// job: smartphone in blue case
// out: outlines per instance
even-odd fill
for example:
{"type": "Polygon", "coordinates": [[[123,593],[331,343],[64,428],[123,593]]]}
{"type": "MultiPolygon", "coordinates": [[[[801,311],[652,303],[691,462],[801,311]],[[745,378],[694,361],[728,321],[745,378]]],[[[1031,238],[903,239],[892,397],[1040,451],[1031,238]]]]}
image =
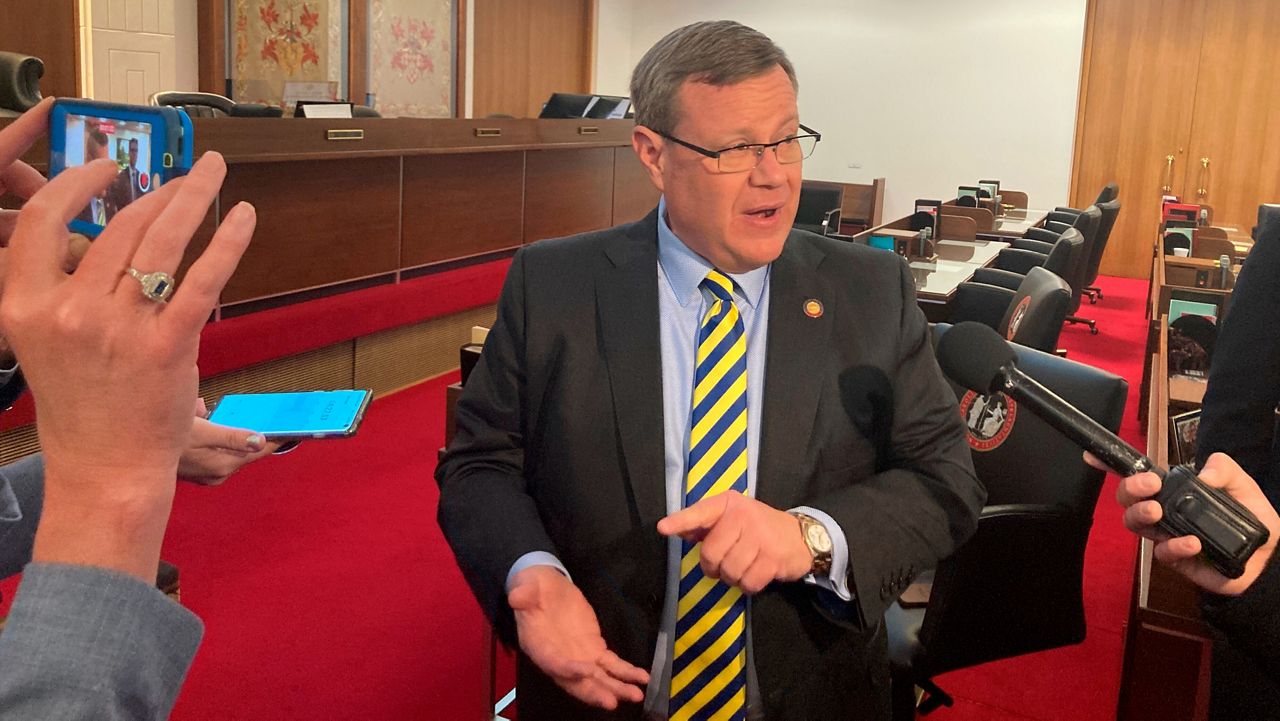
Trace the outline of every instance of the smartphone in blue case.
{"type": "Polygon", "coordinates": [[[69,224],[71,230],[92,237],[98,235],[109,220],[125,206],[159,187],[164,183],[189,171],[193,161],[193,128],[190,118],[183,110],[171,107],[130,105],[75,99],[58,99],[51,108],[49,129],[50,147],[49,177],[53,178],[64,170],[103,158],[113,159],[120,168],[116,180],[69,224]]]}

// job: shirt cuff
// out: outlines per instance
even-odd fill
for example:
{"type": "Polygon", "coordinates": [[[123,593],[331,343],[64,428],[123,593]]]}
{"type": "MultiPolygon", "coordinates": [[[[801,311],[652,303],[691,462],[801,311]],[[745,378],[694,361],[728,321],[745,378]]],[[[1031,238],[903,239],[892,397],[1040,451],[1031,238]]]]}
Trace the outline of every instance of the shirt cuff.
{"type": "Polygon", "coordinates": [[[849,555],[847,539],[841,527],[831,516],[820,510],[805,505],[788,510],[792,513],[801,513],[812,517],[825,527],[832,541],[832,562],[829,574],[820,576],[811,573],[804,578],[804,582],[830,591],[846,602],[854,600],[848,581],[849,555]]]}
{"type": "Polygon", "coordinates": [[[544,565],[553,567],[571,580],[571,575],[556,556],[546,551],[533,551],[525,554],[518,558],[507,574],[504,586],[504,590],[509,594],[515,574],[532,566],[544,565]]]}

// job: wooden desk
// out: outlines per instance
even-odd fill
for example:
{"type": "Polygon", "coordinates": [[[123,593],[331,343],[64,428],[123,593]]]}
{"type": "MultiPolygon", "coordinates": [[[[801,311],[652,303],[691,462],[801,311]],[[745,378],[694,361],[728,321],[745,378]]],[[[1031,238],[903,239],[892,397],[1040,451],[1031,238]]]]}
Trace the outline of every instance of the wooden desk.
{"type": "MultiPolygon", "coordinates": [[[[1008,242],[976,238],[974,231],[977,221],[965,215],[946,215],[945,210],[942,218],[943,238],[935,243],[936,261],[914,260],[909,263],[916,285],[918,302],[930,322],[946,322],[949,318],[949,304],[960,284],[971,279],[978,268],[992,265],[1002,249],[1010,247],[1008,242]],[[956,234],[962,235],[964,239],[955,238],[956,234]]],[[[914,238],[915,233],[909,230],[909,218],[901,218],[851,236],[850,242],[867,243],[870,236],[879,235],[900,238],[914,238]]]]}
{"type": "MultiPolygon", "coordinates": [[[[180,272],[205,248],[222,215],[242,199],[256,205],[258,224],[253,241],[223,293],[217,317],[228,317],[350,290],[395,283],[460,262],[506,254],[535,240],[593,230],[640,218],[656,205],[658,196],[630,147],[631,120],[475,120],[388,118],[326,119],[260,118],[197,119],[193,121],[196,154],[215,149],[224,155],[229,169],[217,204],[189,247],[180,272]],[[357,139],[335,139],[338,129],[357,139]]],[[[43,167],[49,150],[34,147],[27,159],[43,167]]]]}
{"type": "MultiPolygon", "coordinates": [[[[1209,673],[1212,645],[1210,633],[1200,614],[1197,591],[1192,584],[1168,568],[1152,561],[1152,543],[1144,540],[1139,547],[1127,627],[1117,719],[1121,721],[1201,721],[1208,717],[1209,673]]],[[[1167,362],[1167,319],[1162,316],[1156,320],[1159,340],[1151,359],[1152,380],[1148,402],[1147,455],[1162,467],[1168,467],[1170,396],[1167,362]]]]}

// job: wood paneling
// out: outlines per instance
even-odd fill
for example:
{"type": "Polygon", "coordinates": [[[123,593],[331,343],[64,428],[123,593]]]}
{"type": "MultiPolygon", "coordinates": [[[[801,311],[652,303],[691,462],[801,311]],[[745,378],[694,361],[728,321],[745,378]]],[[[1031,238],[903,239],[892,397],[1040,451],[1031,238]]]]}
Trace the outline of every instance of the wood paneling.
{"type": "Polygon", "coordinates": [[[537,117],[542,104],[552,92],[590,92],[593,62],[591,52],[594,33],[592,0],[531,0],[527,2],[510,2],[506,0],[475,0],[474,22],[473,115],[478,118],[499,114],[517,117],[537,117]]]}
{"type": "Polygon", "coordinates": [[[660,195],[631,147],[620,147],[614,149],[614,191],[612,215],[614,224],[631,222],[641,219],[657,206],[660,195]]]}
{"type": "Polygon", "coordinates": [[[1092,202],[1103,185],[1114,180],[1120,184],[1123,207],[1111,234],[1101,267],[1101,273],[1133,277],[1148,276],[1168,155],[1174,155],[1174,188],[1181,188],[1189,163],[1185,142],[1191,127],[1200,39],[1206,0],[1094,0],[1089,17],[1087,54],[1073,183],[1072,206],[1081,208],[1092,202]]]}
{"type": "Polygon", "coordinates": [[[1195,93],[1195,112],[1182,197],[1187,201],[1212,205],[1214,224],[1237,227],[1246,232],[1255,224],[1259,203],[1280,201],[1280,55],[1274,47],[1280,34],[1280,4],[1272,0],[1236,0],[1212,4],[1204,19],[1198,78],[1195,93]],[[1201,158],[1209,158],[1208,172],[1203,171],[1201,158]],[[1202,196],[1197,193],[1201,188],[1208,192],[1202,196]]]}
{"type": "Polygon", "coordinates": [[[254,238],[223,294],[224,304],[395,271],[399,258],[399,157],[323,161],[231,165],[219,199],[224,213],[244,199],[256,205],[258,222],[254,238]]]}
{"type": "Polygon", "coordinates": [[[44,62],[45,71],[40,84],[42,94],[63,97],[77,97],[81,95],[79,80],[78,5],[77,0],[41,0],[35,1],[7,0],[0,4],[0,49],[36,56],[44,62]]]}
{"type": "Polygon", "coordinates": [[[432,155],[406,158],[404,168],[404,199],[401,267],[411,267],[519,246],[522,238],[524,151],[458,155],[432,155]]]}
{"type": "Polygon", "coordinates": [[[223,95],[230,95],[226,86],[226,47],[227,37],[225,0],[197,0],[198,67],[197,72],[199,91],[223,95]]]}
{"type": "Polygon", "coordinates": [[[526,155],[525,214],[524,242],[529,243],[541,239],[565,236],[610,226],[613,214],[614,147],[564,150],[530,150],[526,155]]]}

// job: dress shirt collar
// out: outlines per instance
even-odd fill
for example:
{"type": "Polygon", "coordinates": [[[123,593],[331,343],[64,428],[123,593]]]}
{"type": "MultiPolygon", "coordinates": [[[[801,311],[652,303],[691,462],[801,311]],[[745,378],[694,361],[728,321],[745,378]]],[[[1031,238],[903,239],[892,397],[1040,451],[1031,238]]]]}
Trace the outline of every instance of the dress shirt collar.
{"type": "MultiPolygon", "coordinates": [[[[693,251],[676,236],[667,223],[665,197],[659,200],[658,215],[658,253],[659,263],[678,302],[683,308],[700,297],[699,285],[713,267],[710,263],[693,251]]],[[[770,266],[766,265],[741,274],[727,274],[734,282],[739,296],[752,308],[756,308],[762,299],[770,266]]]]}

